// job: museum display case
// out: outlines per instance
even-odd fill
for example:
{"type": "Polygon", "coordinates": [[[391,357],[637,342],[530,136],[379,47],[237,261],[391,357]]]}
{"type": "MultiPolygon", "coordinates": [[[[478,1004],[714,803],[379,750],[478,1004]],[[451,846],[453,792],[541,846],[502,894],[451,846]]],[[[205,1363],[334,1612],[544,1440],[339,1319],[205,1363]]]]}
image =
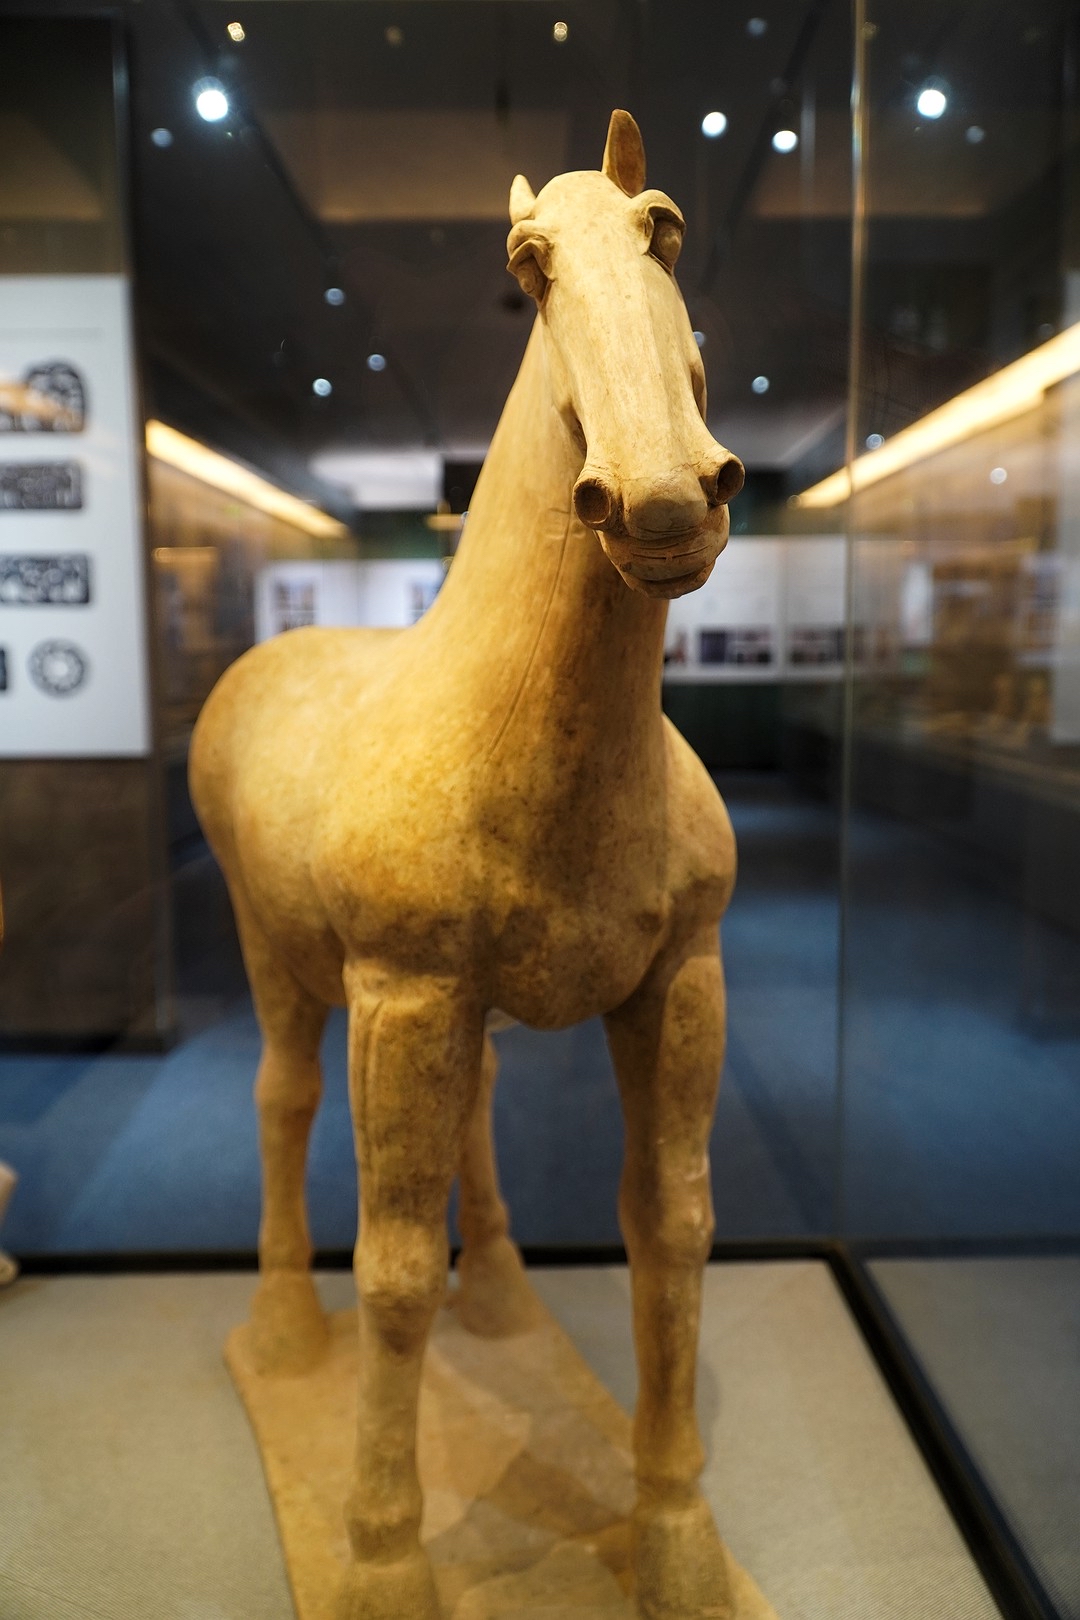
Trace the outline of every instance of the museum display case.
{"type": "MultiPolygon", "coordinates": [[[[728,1546],[782,1620],[805,1615],[1080,1617],[1077,1306],[1080,1278],[1080,574],[1078,568],[1080,16],[1072,5],[807,0],[739,11],[691,0],[211,0],[111,7],[0,0],[0,799],[0,1327],[23,1398],[0,1412],[0,1525],[0,1609],[33,1619],[105,1613],[226,1614],[236,1620],[316,1614],[292,1552],[286,1577],[252,1441],[219,1354],[252,1298],[262,1196],[253,1083],[262,1045],[229,897],[187,785],[191,732],[214,685],[246,650],[310,626],[398,630],[424,622],[484,518],[476,483],[537,313],[532,282],[506,274],[511,182],[598,168],[612,109],[630,110],[644,135],[648,181],[686,223],[676,278],[707,379],[707,434],[746,466],[726,545],[706,581],[669,602],[661,703],[719,787],[735,829],[739,879],[722,925],[728,1043],[710,1150],[715,1239],[704,1291],[697,1409],[708,1453],[702,1485],[728,1546]],[[107,1490],[90,1487],[103,1451],[116,1461],[107,1490]]],[[[498,1019],[494,1131],[502,1188],[537,1294],[584,1361],[532,1364],[531,1393],[572,1386],[602,1433],[592,1496],[573,1469],[596,1434],[518,1445],[531,1421],[511,1353],[437,1337],[425,1387],[428,1529],[447,1618],[517,1613],[560,1580],[574,1612],[629,1616],[624,1414],[637,1390],[618,1199],[625,1129],[602,1020],[498,1019]],[[513,1517],[531,1535],[527,1589],[456,1575],[461,1524],[480,1540],[513,1517]]],[[[311,1232],[325,1309],[349,1309],[357,1195],[344,1007],[332,1009],[321,1045],[325,1086],[306,1169],[311,1232]]],[[[478,647],[501,643],[482,690],[509,685],[524,601],[460,614],[460,653],[388,714],[387,759],[434,761],[460,727],[454,684],[478,647]]],[[[426,857],[455,824],[444,771],[430,786],[426,857]]],[[[635,397],[630,371],[605,407],[628,418],[635,397]]],[[[582,681],[601,632],[566,665],[582,681]]],[[[546,673],[533,666],[520,688],[536,704],[546,673]]]]}

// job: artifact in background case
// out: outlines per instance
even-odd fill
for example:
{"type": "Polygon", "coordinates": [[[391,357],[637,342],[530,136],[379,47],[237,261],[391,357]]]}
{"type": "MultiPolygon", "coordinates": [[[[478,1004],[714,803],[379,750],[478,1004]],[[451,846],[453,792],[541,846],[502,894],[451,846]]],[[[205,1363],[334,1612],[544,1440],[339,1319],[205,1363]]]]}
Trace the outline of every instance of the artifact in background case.
{"type": "Polygon", "coordinates": [[[660,711],[666,602],[704,584],[728,538],[727,503],[743,484],[743,466],[707,432],[702,363],[673,273],[684,230],[678,207],[646,184],[642,138],[628,113],[612,114],[602,170],[560,175],[535,196],[521,175],[511,189],[510,269],[539,313],[471,505],[467,533],[439,598],[419,624],[399,633],[297,629],[254,648],[226,673],[205,705],[192,745],[191,788],[202,825],[227,877],[264,1042],[257,1084],[264,1175],[259,1284],[250,1325],[230,1357],[257,1422],[263,1384],[325,1363],[328,1332],[311,1277],[303,1182],[307,1138],[320,1093],[319,1041],[330,1004],[349,1006],[350,1087],[360,1174],[358,1412],[356,1451],[345,1509],[351,1550],[335,1608],[339,1620],[439,1620],[441,1595],[420,1536],[422,1497],[416,1464],[418,1390],[429,1331],[446,1294],[446,1204],[455,1175],[461,1179],[458,1322],[483,1338],[549,1333],[510,1240],[492,1153],[490,1106],[496,1066],[484,1020],[496,1009],[542,1029],[604,1015],[627,1122],[621,1214],[631,1265],[639,1375],[630,1566],[645,1620],[718,1620],[770,1611],[729,1562],[698,1484],[703,1458],[693,1407],[701,1280],[713,1233],[707,1148],[726,1034],[718,926],[735,881],[735,844],[726,811],[705,769],[660,711]]]}

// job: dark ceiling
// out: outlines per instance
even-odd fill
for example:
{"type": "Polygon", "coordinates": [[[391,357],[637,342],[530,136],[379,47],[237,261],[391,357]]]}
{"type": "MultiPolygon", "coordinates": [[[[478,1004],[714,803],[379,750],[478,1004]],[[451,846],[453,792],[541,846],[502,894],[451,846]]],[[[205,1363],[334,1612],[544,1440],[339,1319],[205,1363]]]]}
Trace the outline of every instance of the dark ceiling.
{"type": "MultiPolygon", "coordinates": [[[[841,460],[850,353],[852,11],[842,0],[299,0],[132,0],[119,11],[128,59],[137,312],[150,410],[301,485],[311,459],[328,451],[431,448],[466,458],[486,446],[522,353],[533,310],[505,272],[506,194],[519,167],[538,189],[555,171],[599,165],[610,109],[629,107],[644,130],[651,179],[683,206],[690,232],[678,272],[693,324],[703,334],[712,430],[755,469],[782,469],[797,484],[841,460]],[[214,125],[197,117],[192,86],[209,75],[223,83],[231,113],[214,125]],[[700,119],[713,108],[728,115],[725,134],[705,139],[700,119]],[[797,150],[780,155],[770,141],[781,125],[798,132],[797,150]],[[337,308],[323,298],[332,285],[346,294],[337,308]],[[333,383],[329,398],[312,392],[317,377],[333,383]]],[[[869,1],[865,91],[869,122],[863,384],[874,426],[886,433],[1033,342],[1063,319],[1063,272],[1076,261],[1061,200],[1075,148],[1075,120],[1062,97],[1073,63],[1074,7],[1061,0],[869,1]],[[928,77],[948,87],[950,112],[935,125],[917,116],[914,97],[928,77]]],[[[8,0],[22,15],[55,15],[67,6],[8,0]]]]}
{"type": "Polygon", "coordinates": [[[599,166],[610,108],[629,106],[645,133],[651,180],[679,200],[691,228],[679,275],[693,323],[704,334],[714,422],[758,464],[779,464],[843,407],[847,351],[849,12],[844,2],[774,7],[763,33],[748,32],[748,15],[720,3],[641,5],[632,0],[415,0],[402,4],[235,0],[229,5],[158,2],[130,10],[138,263],[145,339],[163,402],[191,410],[197,389],[213,395],[257,431],[310,454],[328,448],[431,446],[465,454],[487,443],[524,347],[533,310],[505,272],[506,198],[515,169],[523,167],[536,188],[561,169],[599,166]],[[808,131],[813,114],[839,150],[828,155],[831,193],[807,220],[774,181],[772,215],[758,215],[755,198],[773,169],[804,163],[774,154],[768,141],[780,121],[808,131]],[[210,73],[226,84],[237,113],[218,125],[203,124],[192,107],[192,83],[210,73]],[[702,114],[719,106],[730,120],[722,139],[701,135],[702,114]],[[749,384],[760,373],[772,378],[772,396],[759,401],[749,384]],[[322,298],[328,284],[343,287],[347,302],[333,309],[322,298]],[[311,393],[318,376],[333,382],[329,399],[311,393]],[[365,363],[372,350],[389,362],[376,374],[365,363]],[[150,140],[159,126],[174,136],[165,149],[150,140]],[[238,45],[226,33],[236,17],[246,32],[238,45]],[[557,20],[569,26],[565,43],[552,37],[557,20]]]}

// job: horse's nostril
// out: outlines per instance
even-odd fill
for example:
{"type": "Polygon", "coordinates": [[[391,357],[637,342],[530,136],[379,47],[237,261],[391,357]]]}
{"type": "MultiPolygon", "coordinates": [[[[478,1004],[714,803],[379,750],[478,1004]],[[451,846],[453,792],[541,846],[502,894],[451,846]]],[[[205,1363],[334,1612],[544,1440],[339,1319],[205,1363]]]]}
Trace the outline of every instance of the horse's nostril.
{"type": "Polygon", "coordinates": [[[574,491],[574,506],[579,519],[589,527],[600,528],[611,522],[616,508],[615,498],[603,481],[596,477],[587,477],[579,480],[574,491]]]}
{"type": "Polygon", "coordinates": [[[743,464],[735,455],[728,454],[715,471],[701,478],[701,486],[711,506],[726,504],[736,496],[743,486],[745,475],[743,464]]]}

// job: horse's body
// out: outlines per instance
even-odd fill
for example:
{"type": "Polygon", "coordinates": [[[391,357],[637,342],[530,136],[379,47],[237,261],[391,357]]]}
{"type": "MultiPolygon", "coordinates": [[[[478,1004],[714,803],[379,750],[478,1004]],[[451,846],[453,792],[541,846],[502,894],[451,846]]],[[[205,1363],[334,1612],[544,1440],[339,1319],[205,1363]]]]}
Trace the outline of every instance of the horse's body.
{"type": "Polygon", "coordinates": [[[424,1343],[445,1280],[445,1204],[455,1173],[462,1182],[462,1316],[480,1332],[513,1332],[529,1311],[495,1178],[488,1119],[494,1070],[483,1022],[493,1008],[545,1029],[604,1014],[628,1122],[621,1211],[632,1264],[642,1393],[636,1423],[638,1604],[650,1620],[695,1620],[728,1613],[722,1552],[696,1485],[702,1459],[692,1411],[700,1279],[711,1236],[707,1141],[723,1047],[724,1010],[716,928],[734,881],[734,845],[724,806],[699,761],[660,713],[665,599],[703,582],[727,536],[726,504],[742,469],[705,431],[700,363],[670,270],[680,220],[669,200],[646,192],[637,126],[614,114],[603,173],[563,175],[535,199],[520,179],[512,192],[512,265],[542,311],[479,481],[459,555],[432,610],[408,632],[295,630],[250,652],[223,677],[201,716],[191,756],[194,801],[230,887],[265,1045],[257,1086],[266,1184],[253,1343],[267,1370],[300,1368],[318,1354],[325,1329],[311,1283],[302,1178],[307,1135],[319,1094],[318,1043],[329,1004],[350,1008],[350,1084],[362,1191],[356,1270],[360,1300],[361,1366],[357,1485],[347,1511],[355,1561],[341,1598],[342,1620],[435,1620],[439,1609],[419,1541],[414,1409],[424,1343]]]}

